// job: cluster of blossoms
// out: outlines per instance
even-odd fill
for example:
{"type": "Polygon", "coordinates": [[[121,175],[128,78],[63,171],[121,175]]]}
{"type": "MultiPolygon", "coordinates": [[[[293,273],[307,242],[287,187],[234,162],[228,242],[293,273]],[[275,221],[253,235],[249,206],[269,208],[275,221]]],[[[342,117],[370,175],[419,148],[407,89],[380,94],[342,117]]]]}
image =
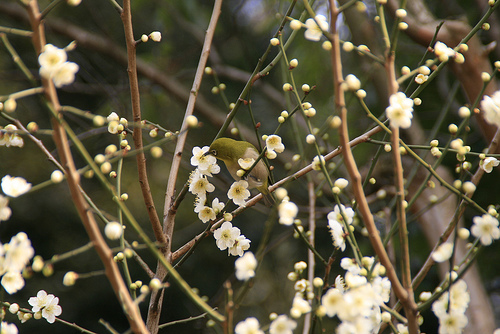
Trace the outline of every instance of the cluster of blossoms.
{"type": "Polygon", "coordinates": [[[76,72],[78,72],[79,68],[77,64],[72,62],[67,61],[67,54],[65,49],[61,49],[51,44],[46,44],[43,49],[43,51],[39,56],[38,60],[40,65],[40,74],[44,79],[52,80],[57,88],[70,84],[74,81],[76,72]]]}
{"type": "MultiPolygon", "coordinates": [[[[217,159],[212,155],[209,154],[209,147],[205,146],[202,148],[198,147],[194,147],[192,151],[193,155],[191,158],[191,165],[196,167],[195,171],[191,174],[189,182],[189,191],[197,196],[195,212],[199,213],[200,219],[205,222],[214,218],[225,207],[218,200],[214,202],[211,208],[206,205],[206,193],[215,191],[215,187],[208,181],[207,177],[211,177],[220,172],[220,168],[217,163],[217,159]]],[[[229,199],[239,206],[245,206],[246,200],[250,197],[249,182],[245,180],[240,180],[233,183],[227,193],[229,199]]],[[[280,137],[276,135],[272,135],[263,137],[266,142],[266,156],[270,159],[276,158],[277,154],[283,152],[285,148],[280,137]]],[[[255,164],[256,159],[250,157],[248,158],[241,158],[237,160],[238,165],[241,169],[236,172],[237,177],[241,177],[255,164]]]]}
{"type": "Polygon", "coordinates": [[[429,67],[425,66],[420,66],[418,69],[419,74],[415,77],[415,82],[420,85],[421,84],[425,83],[428,79],[428,75],[430,74],[430,70],[429,67]]]}
{"type": "Polygon", "coordinates": [[[108,123],[108,132],[112,134],[119,134],[123,132],[126,126],[127,127],[128,125],[128,120],[125,118],[121,118],[114,112],[112,112],[106,119],[108,123]]]}
{"type": "MultiPolygon", "coordinates": [[[[500,238],[500,231],[498,219],[488,213],[481,216],[477,216],[473,218],[473,224],[470,231],[465,228],[461,228],[458,232],[459,237],[466,240],[470,234],[478,238],[480,243],[485,246],[491,245],[493,241],[500,238]]],[[[433,261],[442,262],[449,260],[452,255],[454,246],[452,242],[445,242],[438,247],[432,254],[433,261]]]]}
{"type": "Polygon", "coordinates": [[[29,303],[32,307],[32,311],[34,312],[34,318],[37,319],[44,318],[50,323],[55,323],[55,317],[61,315],[62,309],[60,305],[58,305],[60,299],[52,294],[47,294],[45,290],[40,290],[37,294],[37,296],[29,298],[29,303]]]}
{"type": "MultiPolygon", "coordinates": [[[[217,164],[216,158],[208,153],[210,147],[206,146],[202,148],[194,147],[192,151],[191,165],[197,167],[190,176],[189,185],[189,191],[196,196],[194,212],[198,213],[199,219],[204,223],[215,219],[224,209],[225,203],[221,202],[216,198],[212,200],[211,206],[207,206],[207,193],[213,192],[216,188],[209,182],[208,178],[220,172],[220,168],[217,164]]],[[[228,249],[229,255],[239,256],[243,256],[244,251],[249,249],[251,241],[241,234],[240,229],[233,226],[231,222],[226,221],[218,229],[214,231],[214,236],[217,246],[220,250],[228,249]]],[[[250,196],[247,182],[243,180],[233,183],[228,192],[228,196],[236,205],[245,205],[245,199],[250,196]]]]}
{"type": "Polygon", "coordinates": [[[328,220],[328,224],[333,240],[333,244],[337,247],[343,252],[346,248],[345,239],[345,235],[349,233],[345,228],[350,226],[353,222],[354,212],[352,208],[347,208],[341,204],[339,205],[335,205],[334,210],[330,212],[327,216],[328,220]]]}
{"type": "Polygon", "coordinates": [[[279,219],[279,223],[287,226],[292,225],[298,213],[298,208],[296,204],[292,202],[287,198],[282,201],[278,207],[279,219]]]}
{"type": "MultiPolygon", "coordinates": [[[[303,313],[311,312],[311,307],[308,301],[304,300],[303,295],[306,291],[310,292],[309,285],[307,280],[301,279],[296,282],[295,286],[296,294],[291,311],[292,316],[296,315],[296,318],[300,317],[303,313]]],[[[278,316],[276,313],[271,313],[269,317],[272,321],[269,327],[269,334],[292,334],[297,326],[297,322],[286,315],[283,314],[278,316]]],[[[236,275],[239,280],[246,280],[254,276],[254,270],[257,266],[257,262],[253,254],[248,252],[236,261],[236,275]],[[240,275],[246,271],[250,272],[251,276],[243,279],[243,278],[238,277],[238,267],[240,267],[240,275]],[[248,266],[249,270],[246,269],[248,266]]],[[[254,317],[250,317],[236,324],[235,331],[236,334],[264,334],[264,331],[260,327],[259,321],[254,317]]],[[[295,272],[292,272],[294,281],[299,275],[308,265],[302,261],[295,264],[295,272]]]]}
{"type": "Polygon", "coordinates": [[[6,125],[3,129],[0,126],[0,146],[4,146],[8,147],[12,146],[16,147],[22,147],[24,146],[24,142],[22,138],[16,132],[18,129],[15,125],[11,124],[6,125]]]}
{"type": "Polygon", "coordinates": [[[0,245],[0,276],[2,276],[1,283],[3,287],[9,294],[13,294],[23,288],[25,284],[22,273],[26,266],[34,255],[34,250],[31,245],[31,242],[25,232],[21,232],[11,238],[8,244],[0,245]]]}
{"type": "Polygon", "coordinates": [[[439,333],[461,333],[467,324],[468,322],[465,312],[469,304],[470,298],[467,288],[466,282],[462,280],[455,281],[450,289],[446,292],[437,300],[432,304],[432,310],[439,320],[439,333]]]}
{"type": "Polygon", "coordinates": [[[246,281],[255,276],[255,271],[257,267],[257,260],[252,252],[245,252],[243,256],[239,257],[235,262],[235,275],[238,280],[246,281]]]}
{"type": "Polygon", "coordinates": [[[449,47],[444,43],[439,41],[437,41],[434,46],[434,52],[441,62],[443,62],[448,61],[450,57],[454,59],[457,55],[456,51],[449,47]]]}
{"type": "Polygon", "coordinates": [[[279,222],[280,224],[289,226],[293,224],[299,210],[296,204],[290,201],[286,189],[280,187],[276,192],[279,198],[283,199],[282,200],[278,207],[279,222]]]}
{"type": "MultiPolygon", "coordinates": [[[[7,175],[2,178],[1,185],[2,190],[4,194],[10,197],[14,198],[19,196],[27,192],[31,189],[31,184],[24,179],[20,177],[14,177],[7,175]]],[[[9,199],[1,194],[0,196],[0,222],[8,220],[10,217],[12,212],[9,206],[9,199]]]]}
{"type": "Polygon", "coordinates": [[[411,121],[413,117],[413,100],[409,98],[402,92],[398,92],[391,95],[389,99],[389,105],[386,109],[386,115],[390,122],[391,127],[395,128],[399,128],[408,129],[411,125],[411,121]]]}
{"type": "MultiPolygon", "coordinates": [[[[269,326],[269,334],[291,334],[297,326],[296,322],[285,315],[272,314],[270,318],[273,320],[269,326]]],[[[264,331],[260,329],[260,325],[258,320],[254,317],[250,317],[238,323],[235,328],[235,334],[264,334],[264,331]]]]}
{"type": "MultiPolygon", "coordinates": [[[[108,145],[105,149],[105,154],[97,154],[94,158],[95,163],[99,165],[100,169],[103,174],[109,174],[112,178],[117,176],[116,172],[112,170],[112,166],[110,159],[117,153],[119,148],[124,152],[128,152],[132,149],[127,139],[127,132],[128,120],[125,118],[120,118],[116,112],[112,112],[105,118],[99,115],[95,116],[93,121],[95,126],[103,126],[107,121],[108,127],[108,132],[111,134],[118,135],[120,141],[119,146],[112,144],[108,145]]],[[[90,170],[84,175],[87,177],[92,177],[94,171],[90,170]]]]}
{"type": "Polygon", "coordinates": [[[345,258],[341,259],[341,267],[347,271],[344,278],[337,276],[334,287],[330,288],[323,296],[321,300],[321,305],[326,315],[330,317],[337,316],[342,322],[337,329],[337,333],[370,333],[377,332],[381,322],[381,313],[380,306],[389,301],[391,286],[389,279],[380,275],[385,274],[385,268],[375,261],[373,257],[364,257],[362,260],[362,266],[358,265],[353,259],[345,258]]]}
{"type": "Polygon", "coordinates": [[[244,251],[249,249],[251,241],[241,234],[241,232],[239,228],[232,226],[232,223],[225,221],[221,226],[221,227],[214,231],[214,237],[216,240],[217,247],[221,250],[228,249],[229,255],[238,256],[243,256],[244,251]]]}
{"type": "Polygon", "coordinates": [[[329,23],[328,25],[327,18],[323,15],[316,15],[315,18],[310,18],[306,20],[304,25],[301,21],[295,19],[290,22],[290,26],[292,30],[298,30],[305,26],[306,29],[303,36],[310,41],[320,41],[324,31],[327,32],[329,28],[329,23]]]}
{"type": "Polygon", "coordinates": [[[207,199],[207,192],[209,193],[214,191],[215,187],[209,182],[207,177],[211,177],[215,174],[219,173],[220,169],[214,156],[207,154],[209,150],[209,146],[205,146],[202,148],[194,147],[192,151],[193,155],[191,158],[191,165],[197,167],[191,175],[189,182],[189,191],[196,196],[196,201],[195,212],[197,212],[200,218],[204,223],[215,218],[216,215],[223,209],[225,205],[224,203],[220,203],[218,199],[214,199],[212,203],[212,207],[205,206],[207,199]]]}
{"type": "MultiPolygon", "coordinates": [[[[290,310],[290,314],[293,318],[298,319],[303,315],[308,313],[312,311],[311,300],[313,300],[315,296],[311,285],[309,280],[300,277],[301,275],[307,267],[307,263],[303,261],[300,261],[294,264],[294,271],[289,273],[287,277],[290,281],[295,281],[294,286],[295,294],[292,302],[292,306],[290,310]]],[[[321,279],[321,287],[323,283],[321,279]]]]}
{"type": "Polygon", "coordinates": [[[31,184],[27,182],[24,178],[20,177],[14,177],[7,175],[2,178],[1,185],[2,190],[6,196],[15,198],[27,192],[31,189],[31,184]]]}

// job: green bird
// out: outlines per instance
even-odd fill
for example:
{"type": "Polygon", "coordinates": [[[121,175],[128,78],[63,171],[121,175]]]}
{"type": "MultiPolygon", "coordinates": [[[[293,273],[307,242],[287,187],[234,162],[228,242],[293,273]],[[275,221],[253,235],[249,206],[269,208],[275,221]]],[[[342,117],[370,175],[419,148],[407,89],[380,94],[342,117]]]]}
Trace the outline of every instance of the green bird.
{"type": "MultiPolygon", "coordinates": [[[[242,180],[238,173],[242,168],[240,162],[255,160],[259,157],[259,153],[255,146],[246,141],[239,141],[228,138],[219,138],[212,143],[208,152],[206,153],[212,155],[225,163],[226,167],[233,178],[237,181],[242,180]],[[243,159],[243,160],[239,162],[239,159],[243,159]]],[[[249,189],[256,188],[263,194],[264,201],[267,206],[272,206],[275,202],[274,198],[270,193],[268,189],[268,180],[269,172],[266,166],[262,160],[259,161],[244,179],[247,183],[248,181],[249,189]]]]}

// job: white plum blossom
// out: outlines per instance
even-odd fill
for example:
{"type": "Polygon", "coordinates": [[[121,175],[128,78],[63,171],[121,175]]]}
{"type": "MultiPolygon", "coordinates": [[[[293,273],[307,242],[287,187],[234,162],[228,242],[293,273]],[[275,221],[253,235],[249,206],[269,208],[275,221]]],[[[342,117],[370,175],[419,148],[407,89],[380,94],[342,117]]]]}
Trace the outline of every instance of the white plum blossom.
{"type": "Polygon", "coordinates": [[[161,32],[157,31],[155,31],[153,32],[148,36],[155,42],[160,42],[162,37],[161,32]]]}
{"type": "Polygon", "coordinates": [[[453,243],[447,242],[442,244],[432,253],[432,257],[434,261],[440,263],[446,261],[451,257],[453,250],[453,243]]]}
{"type": "Polygon", "coordinates": [[[361,87],[361,83],[359,79],[354,75],[352,74],[348,74],[345,79],[345,83],[348,89],[354,91],[356,91],[360,89],[361,87]]]}
{"type": "Polygon", "coordinates": [[[271,135],[267,137],[266,142],[266,147],[268,151],[273,151],[277,153],[281,153],[284,151],[285,147],[280,136],[275,135],[271,135]]]}
{"type": "Polygon", "coordinates": [[[437,41],[434,46],[434,52],[441,62],[447,61],[449,57],[453,57],[457,54],[456,53],[453,49],[448,47],[445,43],[438,41],[437,41]]]}
{"type": "Polygon", "coordinates": [[[439,333],[461,333],[467,324],[468,322],[465,312],[470,301],[470,296],[467,290],[467,286],[464,280],[459,280],[451,286],[450,290],[446,292],[437,300],[432,305],[432,310],[439,320],[439,333]]]}
{"type": "Polygon", "coordinates": [[[191,175],[189,182],[190,184],[188,189],[192,194],[197,195],[203,198],[205,197],[207,192],[212,192],[216,189],[215,188],[208,180],[205,175],[201,174],[199,170],[197,168],[191,175]]]}
{"type": "Polygon", "coordinates": [[[108,115],[106,119],[108,123],[108,132],[112,134],[117,134],[119,130],[118,128],[120,125],[120,119],[116,112],[111,112],[110,115],[108,115]]]}
{"type": "Polygon", "coordinates": [[[294,290],[298,292],[302,292],[302,293],[306,291],[307,287],[309,287],[310,284],[308,280],[306,279],[301,279],[297,281],[296,281],[294,285],[294,290]]]}
{"type": "Polygon", "coordinates": [[[235,268],[236,270],[235,275],[237,279],[242,281],[246,281],[255,276],[255,270],[257,267],[257,260],[252,252],[245,252],[243,256],[239,257],[235,262],[235,268]]]}
{"type": "Polygon", "coordinates": [[[74,80],[76,72],[79,70],[79,66],[75,63],[67,61],[67,55],[65,50],[58,48],[51,44],[46,44],[43,49],[43,52],[40,54],[38,59],[40,66],[39,72],[42,77],[49,80],[53,80],[55,86],[59,88],[65,85],[71,84],[74,80]]]}
{"type": "Polygon", "coordinates": [[[72,62],[64,62],[60,67],[57,72],[54,73],[52,77],[54,84],[57,88],[73,83],[75,79],[75,74],[79,71],[79,67],[76,63],[72,62]]]}
{"type": "Polygon", "coordinates": [[[255,162],[255,159],[251,158],[239,158],[238,161],[238,165],[244,170],[248,170],[252,167],[255,162]]]}
{"type": "Polygon", "coordinates": [[[329,25],[325,16],[323,15],[318,15],[314,18],[316,19],[311,18],[307,19],[305,23],[305,25],[307,29],[304,34],[305,38],[312,41],[318,41],[320,40],[322,35],[323,35],[323,31],[328,31],[329,27],[329,25]]]}
{"type": "Polygon", "coordinates": [[[31,189],[31,183],[28,183],[24,178],[20,177],[14,177],[7,175],[2,178],[1,185],[2,190],[5,195],[12,197],[17,197],[27,192],[31,189]]]}
{"type": "Polygon", "coordinates": [[[471,232],[475,237],[479,238],[481,243],[486,246],[490,245],[493,241],[500,238],[499,221],[494,217],[488,214],[484,214],[483,216],[477,216],[473,218],[473,224],[471,228],[471,232]]]}
{"type": "Polygon", "coordinates": [[[401,128],[406,129],[410,127],[411,123],[413,108],[413,100],[406,97],[405,93],[401,92],[396,93],[391,95],[389,99],[389,105],[386,109],[386,115],[390,122],[391,127],[396,128],[401,128]]]}
{"type": "Polygon", "coordinates": [[[260,330],[260,325],[258,320],[254,317],[250,317],[240,322],[236,325],[234,332],[235,330],[235,334],[264,334],[264,331],[260,330]]]}
{"type": "Polygon", "coordinates": [[[345,284],[348,288],[352,289],[361,286],[365,285],[367,282],[367,278],[364,276],[358,275],[348,271],[345,275],[345,284]]]}
{"type": "Polygon", "coordinates": [[[27,235],[23,232],[19,232],[18,234],[12,237],[8,245],[3,246],[4,251],[2,260],[0,264],[0,273],[15,271],[17,272],[21,272],[29,262],[34,255],[34,250],[32,247],[31,242],[27,235]]]}
{"type": "Polygon", "coordinates": [[[493,93],[492,97],[485,95],[480,104],[482,109],[485,120],[489,123],[500,127],[500,90],[493,93]]]}
{"type": "Polygon", "coordinates": [[[107,117],[106,119],[108,123],[114,121],[120,122],[120,118],[116,112],[111,112],[107,117]]]}
{"type": "Polygon", "coordinates": [[[283,202],[279,204],[278,208],[279,218],[279,223],[284,225],[288,225],[288,226],[293,224],[294,220],[298,213],[298,208],[296,204],[292,202],[288,201],[283,201],[283,202]]]}
{"type": "Polygon", "coordinates": [[[243,206],[244,208],[246,199],[250,197],[250,192],[248,189],[248,182],[244,180],[240,180],[233,183],[230,188],[228,192],[228,198],[232,200],[236,205],[243,206]]]}
{"type": "Polygon", "coordinates": [[[31,245],[31,243],[27,236],[24,232],[19,232],[18,234],[11,238],[9,244],[3,245],[0,244],[0,276],[3,275],[1,282],[1,284],[9,294],[13,294],[23,288],[25,283],[21,273],[34,255],[34,251],[31,245]]]}
{"type": "Polygon", "coordinates": [[[237,239],[240,235],[240,229],[233,226],[231,222],[224,222],[221,227],[214,231],[214,237],[216,240],[217,247],[221,250],[224,250],[228,248],[233,247],[237,239]]]}
{"type": "Polygon", "coordinates": [[[420,85],[424,83],[428,80],[428,76],[426,75],[424,75],[420,73],[421,74],[418,74],[415,78],[415,82],[420,85]]]}
{"type": "Polygon", "coordinates": [[[326,313],[329,317],[332,317],[336,315],[344,305],[343,296],[342,291],[336,288],[330,288],[323,296],[321,300],[321,304],[325,307],[326,313]]]}
{"type": "Polygon", "coordinates": [[[438,334],[447,334],[462,333],[468,322],[467,316],[465,314],[457,312],[446,313],[439,318],[439,325],[438,334]]]}
{"type": "Polygon", "coordinates": [[[121,236],[123,233],[123,225],[118,222],[110,222],[106,224],[104,231],[107,238],[111,240],[118,240],[121,236]]]}
{"type": "Polygon", "coordinates": [[[275,320],[274,319],[270,325],[269,332],[271,334],[293,334],[294,329],[297,327],[297,323],[286,315],[279,315],[275,320]]]}
{"type": "Polygon", "coordinates": [[[52,294],[47,294],[45,290],[40,290],[35,297],[31,297],[28,301],[32,307],[32,311],[35,313],[41,312],[42,317],[46,319],[50,323],[55,323],[55,317],[60,315],[62,312],[62,308],[58,305],[59,299],[52,294]]]}
{"type": "MultiPolygon", "coordinates": [[[[377,332],[382,320],[380,306],[389,301],[391,289],[389,278],[378,276],[379,269],[371,271],[371,281],[368,281],[367,276],[360,276],[361,267],[354,262],[353,259],[343,258],[341,261],[341,266],[350,270],[345,275],[345,284],[340,274],[335,281],[335,286],[331,288],[325,293],[321,299],[321,304],[326,315],[330,317],[337,316],[342,324],[337,328],[336,333],[373,333],[377,332]]],[[[364,257],[362,260],[364,267],[374,268],[380,267],[380,263],[375,263],[375,258],[364,257]]]]}
{"type": "Polygon", "coordinates": [[[232,247],[228,248],[229,254],[229,255],[238,256],[243,256],[244,252],[245,251],[249,249],[250,247],[251,240],[247,239],[244,235],[241,235],[236,238],[234,245],[232,247]]]}
{"type": "Polygon", "coordinates": [[[313,158],[312,165],[313,170],[317,170],[317,171],[321,170],[322,166],[323,165],[325,164],[325,160],[323,155],[319,155],[321,156],[316,156],[313,158]]]}
{"type": "Polygon", "coordinates": [[[218,174],[220,171],[220,166],[216,163],[209,165],[207,169],[205,170],[199,170],[201,174],[211,177],[215,174],[218,174]]]}
{"type": "Polygon", "coordinates": [[[18,334],[18,329],[15,324],[10,324],[6,322],[2,322],[1,325],[1,334],[18,334]]]}
{"type": "Polygon", "coordinates": [[[69,271],[64,275],[63,280],[63,285],[68,286],[73,286],[79,277],[78,273],[77,273],[73,271],[69,271]]]}
{"type": "Polygon", "coordinates": [[[55,46],[51,44],[46,44],[43,49],[43,52],[39,56],[38,60],[40,65],[40,73],[43,77],[48,78],[50,77],[52,73],[56,72],[59,67],[67,60],[67,56],[66,51],[55,46]]]}
{"type": "Polygon", "coordinates": [[[334,186],[338,187],[338,188],[342,189],[346,188],[349,182],[344,178],[339,178],[334,182],[334,186]]]}
{"type": "Polygon", "coordinates": [[[193,147],[192,151],[193,155],[190,161],[192,166],[197,167],[201,170],[199,171],[204,171],[209,169],[210,165],[216,164],[216,158],[212,155],[207,154],[209,150],[209,146],[204,146],[203,148],[197,147],[193,147]]]}
{"type": "Polygon", "coordinates": [[[498,161],[495,157],[487,157],[480,163],[480,167],[487,173],[491,173],[494,167],[497,167],[500,163],[499,159],[498,161]]]}
{"type": "Polygon", "coordinates": [[[341,275],[337,275],[337,278],[336,276],[334,287],[339,290],[339,291],[343,293],[346,289],[346,285],[344,279],[341,275]]]}
{"type": "Polygon", "coordinates": [[[358,265],[354,259],[348,258],[346,257],[341,259],[340,266],[345,270],[352,273],[357,275],[360,274],[362,268],[358,265]]]}
{"type": "Polygon", "coordinates": [[[11,124],[7,124],[2,130],[0,127],[0,146],[4,146],[9,147],[11,146],[16,147],[22,147],[24,146],[24,142],[22,138],[16,133],[14,132],[18,130],[18,129],[15,125],[11,124]]]}
{"type": "Polygon", "coordinates": [[[344,231],[343,227],[338,221],[334,220],[329,220],[328,223],[332,237],[334,246],[338,247],[342,252],[345,250],[346,246],[344,236],[344,231]]]}
{"type": "Polygon", "coordinates": [[[330,212],[327,216],[328,220],[334,220],[339,222],[343,222],[344,218],[346,219],[346,224],[348,225],[352,224],[354,215],[354,213],[353,209],[349,207],[347,208],[343,205],[341,203],[339,207],[339,205],[335,205],[334,210],[330,212]]]}
{"type": "Polygon", "coordinates": [[[214,198],[214,200],[212,202],[212,208],[214,211],[216,215],[220,213],[224,208],[225,207],[225,203],[224,202],[220,202],[218,198],[214,198]]]}
{"type": "Polygon", "coordinates": [[[0,195],[0,222],[8,220],[10,217],[12,212],[9,206],[8,205],[9,201],[8,198],[2,195],[0,195]]]}
{"type": "Polygon", "coordinates": [[[24,278],[23,278],[21,273],[16,271],[10,271],[6,273],[5,273],[2,278],[1,280],[1,284],[7,293],[11,294],[15,293],[23,288],[25,284],[24,278]]]}
{"type": "Polygon", "coordinates": [[[216,217],[215,211],[210,207],[206,206],[204,206],[199,210],[197,212],[197,208],[195,208],[195,212],[199,213],[198,214],[199,219],[204,223],[205,223],[211,220],[214,220],[216,217]]]}
{"type": "Polygon", "coordinates": [[[292,316],[297,318],[304,314],[308,313],[310,312],[312,308],[308,301],[303,298],[302,293],[296,293],[293,300],[292,305],[292,309],[291,307],[290,313],[292,316]]]}
{"type": "Polygon", "coordinates": [[[406,326],[402,324],[397,324],[397,327],[396,327],[399,334],[409,334],[409,330],[408,330],[407,326],[406,326]]]}

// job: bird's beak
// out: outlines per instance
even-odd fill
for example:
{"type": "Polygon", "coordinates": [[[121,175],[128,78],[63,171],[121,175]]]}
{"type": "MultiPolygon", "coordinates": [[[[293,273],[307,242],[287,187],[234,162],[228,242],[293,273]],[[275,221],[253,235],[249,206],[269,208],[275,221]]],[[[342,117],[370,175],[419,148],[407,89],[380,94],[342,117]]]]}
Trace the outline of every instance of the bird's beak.
{"type": "Polygon", "coordinates": [[[208,151],[207,152],[202,155],[205,156],[211,155],[211,151],[210,150],[208,151]]]}

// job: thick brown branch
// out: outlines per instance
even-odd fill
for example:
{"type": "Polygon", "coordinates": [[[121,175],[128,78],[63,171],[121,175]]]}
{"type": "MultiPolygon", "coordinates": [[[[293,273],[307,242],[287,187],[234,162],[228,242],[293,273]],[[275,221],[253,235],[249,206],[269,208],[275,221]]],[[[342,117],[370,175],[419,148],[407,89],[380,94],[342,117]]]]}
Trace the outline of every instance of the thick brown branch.
{"type": "MultiPolygon", "coordinates": [[[[69,188],[74,203],[85,228],[105,268],[105,272],[126,315],[134,333],[148,333],[138,308],[133,301],[123,280],[117,265],[113,258],[113,253],[106,243],[95,220],[89,205],[80,191],[80,175],[76,169],[65,130],[57,118],[52,117],[53,136],[61,161],[66,173],[69,188]]],[[[45,44],[45,34],[37,2],[36,0],[32,0],[28,4],[27,8],[33,32],[33,44],[37,53],[40,54],[45,44]]],[[[51,80],[42,80],[43,85],[50,109],[61,118],[62,116],[59,112],[60,106],[55,87],[51,80]]]]}

